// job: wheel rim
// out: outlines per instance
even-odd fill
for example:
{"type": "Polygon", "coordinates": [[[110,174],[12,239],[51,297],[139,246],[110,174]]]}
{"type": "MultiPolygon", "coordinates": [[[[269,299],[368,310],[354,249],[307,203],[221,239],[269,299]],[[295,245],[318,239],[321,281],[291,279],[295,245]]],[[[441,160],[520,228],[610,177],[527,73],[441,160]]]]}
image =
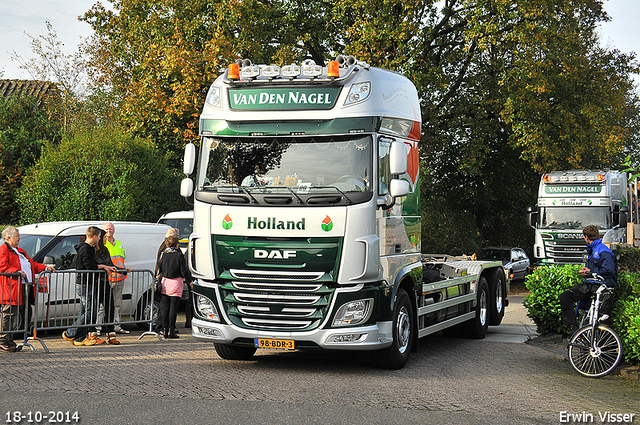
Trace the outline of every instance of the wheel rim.
{"type": "Polygon", "coordinates": [[[498,314],[502,313],[503,309],[503,287],[502,282],[503,281],[499,280],[496,283],[496,310],[498,314]]]}
{"type": "Polygon", "coordinates": [[[479,306],[479,317],[481,325],[483,326],[486,324],[487,318],[488,309],[487,306],[487,295],[485,291],[482,291],[480,295],[479,306]]]}
{"type": "Polygon", "coordinates": [[[407,308],[403,305],[398,313],[397,322],[397,327],[398,351],[403,354],[408,348],[410,337],[410,317],[407,308]]]}
{"type": "Polygon", "coordinates": [[[600,377],[609,374],[616,367],[620,360],[622,355],[622,348],[621,341],[614,332],[605,327],[598,327],[595,333],[595,344],[593,344],[592,329],[588,328],[578,332],[573,338],[569,347],[569,359],[571,364],[577,372],[588,377],[600,377]]]}

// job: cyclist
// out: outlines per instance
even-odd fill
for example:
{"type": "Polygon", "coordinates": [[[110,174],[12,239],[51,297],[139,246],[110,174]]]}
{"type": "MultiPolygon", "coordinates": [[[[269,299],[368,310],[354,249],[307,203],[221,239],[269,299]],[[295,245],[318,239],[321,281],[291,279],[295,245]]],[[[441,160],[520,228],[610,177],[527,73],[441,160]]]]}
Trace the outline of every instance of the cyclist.
{"type": "MultiPolygon", "coordinates": [[[[562,322],[569,330],[571,336],[578,328],[574,305],[577,301],[585,301],[590,300],[597,289],[603,283],[610,287],[616,287],[618,274],[617,267],[617,261],[613,252],[601,241],[598,228],[594,225],[588,225],[583,230],[583,235],[587,246],[586,248],[588,255],[585,266],[578,272],[585,278],[582,283],[571,288],[562,293],[559,298],[562,314],[562,322]],[[604,280],[603,282],[593,278],[597,276],[601,276],[604,280]]],[[[600,314],[607,314],[610,319],[613,306],[612,300],[606,300],[600,308],[600,314]]]]}

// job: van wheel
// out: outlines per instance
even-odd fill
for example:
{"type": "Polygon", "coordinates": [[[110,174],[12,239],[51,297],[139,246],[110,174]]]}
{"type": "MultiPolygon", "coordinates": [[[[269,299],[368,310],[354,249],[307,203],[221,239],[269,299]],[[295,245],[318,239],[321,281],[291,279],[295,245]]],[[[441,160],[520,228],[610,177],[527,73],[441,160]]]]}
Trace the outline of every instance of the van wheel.
{"type": "Polygon", "coordinates": [[[214,343],[215,350],[220,357],[226,360],[244,360],[242,361],[250,360],[254,355],[257,349],[254,347],[237,346],[214,343]]]}
{"type": "Polygon", "coordinates": [[[489,321],[489,310],[490,296],[487,281],[485,277],[481,277],[478,283],[477,294],[477,300],[475,309],[476,316],[472,319],[466,322],[467,330],[467,336],[476,339],[483,339],[487,333],[489,321]]]}
{"type": "Polygon", "coordinates": [[[490,325],[495,326],[499,325],[504,317],[506,301],[506,287],[503,274],[500,270],[496,270],[494,278],[491,286],[489,303],[490,307],[489,322],[490,325]]]}
{"type": "MultiPolygon", "coordinates": [[[[145,293],[142,298],[138,304],[137,311],[136,320],[148,320],[151,316],[152,307],[151,298],[151,293],[145,293]]],[[[159,316],[158,314],[160,306],[159,300],[155,299],[153,301],[153,330],[157,329],[159,325],[159,316]]],[[[136,324],[140,330],[149,330],[149,324],[146,322],[139,322],[136,324]]]]}
{"type": "Polygon", "coordinates": [[[399,288],[393,312],[393,327],[392,331],[393,337],[393,341],[391,346],[376,352],[381,366],[387,369],[400,369],[405,366],[409,358],[414,339],[414,318],[413,309],[408,295],[405,290],[399,288]]]}

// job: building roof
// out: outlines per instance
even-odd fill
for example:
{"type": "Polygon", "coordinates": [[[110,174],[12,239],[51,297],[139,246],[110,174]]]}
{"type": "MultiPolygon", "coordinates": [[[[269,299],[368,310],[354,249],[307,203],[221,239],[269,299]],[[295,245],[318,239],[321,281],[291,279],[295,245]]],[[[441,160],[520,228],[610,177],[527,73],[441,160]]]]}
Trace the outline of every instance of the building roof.
{"type": "Polygon", "coordinates": [[[50,96],[59,96],[59,91],[56,84],[50,82],[33,80],[4,79],[0,79],[0,95],[6,99],[15,94],[33,96],[37,98],[41,101],[50,96]]]}

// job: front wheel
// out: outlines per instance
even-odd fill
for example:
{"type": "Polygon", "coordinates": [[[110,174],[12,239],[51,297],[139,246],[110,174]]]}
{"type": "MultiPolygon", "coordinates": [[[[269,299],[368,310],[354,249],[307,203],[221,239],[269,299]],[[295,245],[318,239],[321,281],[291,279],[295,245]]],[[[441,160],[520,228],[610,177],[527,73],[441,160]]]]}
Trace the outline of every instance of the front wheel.
{"type": "Polygon", "coordinates": [[[590,325],[580,329],[573,335],[568,346],[568,358],[573,368],[582,375],[587,377],[596,378],[604,376],[612,372],[621,360],[622,354],[622,341],[614,331],[607,326],[603,325],[599,325],[595,329],[590,325]]]}
{"type": "Polygon", "coordinates": [[[405,290],[399,288],[394,308],[393,323],[393,341],[391,346],[377,352],[381,366],[387,369],[400,369],[405,366],[409,358],[414,339],[413,324],[414,326],[413,309],[409,297],[405,290]]]}
{"type": "Polygon", "coordinates": [[[506,286],[504,280],[504,276],[501,270],[496,270],[494,280],[491,286],[490,311],[489,324],[495,326],[500,325],[505,314],[506,296],[506,286]]]}
{"type": "Polygon", "coordinates": [[[215,350],[220,357],[226,360],[250,360],[254,355],[257,349],[254,347],[237,346],[214,343],[215,350]]]}

